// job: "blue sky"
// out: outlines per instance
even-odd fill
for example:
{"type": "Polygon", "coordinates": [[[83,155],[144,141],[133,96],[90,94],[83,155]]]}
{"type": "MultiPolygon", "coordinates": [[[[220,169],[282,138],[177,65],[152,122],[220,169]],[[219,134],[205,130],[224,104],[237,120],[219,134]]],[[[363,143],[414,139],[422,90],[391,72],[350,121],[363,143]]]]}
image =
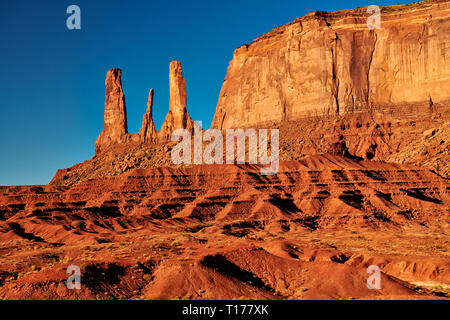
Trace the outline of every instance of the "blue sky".
{"type": "Polygon", "coordinates": [[[168,69],[170,61],[174,59],[181,61],[187,84],[188,110],[194,120],[202,121],[207,129],[212,121],[221,85],[234,49],[279,26],[315,10],[332,11],[360,6],[397,4],[399,1],[348,1],[344,0],[326,1],[277,0],[177,1],[134,1],[102,0],[42,1],[2,0],[0,4],[0,130],[0,185],[47,184],[59,168],[66,168],[90,158],[95,154],[94,142],[103,128],[104,82],[107,70],[114,67],[122,68],[122,79],[127,106],[129,132],[133,133],[139,130],[146,107],[148,89],[155,88],[154,118],[158,131],[168,110],[168,69]],[[66,26],[66,7],[76,3],[81,9],[81,30],[68,30],[66,26]]]}

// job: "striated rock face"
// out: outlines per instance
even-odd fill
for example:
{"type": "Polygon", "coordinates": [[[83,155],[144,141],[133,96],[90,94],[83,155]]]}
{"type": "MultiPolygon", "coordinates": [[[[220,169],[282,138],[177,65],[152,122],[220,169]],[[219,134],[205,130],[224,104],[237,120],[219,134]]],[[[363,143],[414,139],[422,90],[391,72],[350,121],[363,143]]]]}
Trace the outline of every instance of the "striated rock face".
{"type": "Polygon", "coordinates": [[[365,9],[348,10],[331,13],[314,12],[278,28],[235,50],[221,90],[212,127],[221,129],[254,126],[265,122],[287,120],[318,114],[341,114],[367,110],[392,110],[404,113],[432,111],[450,101],[450,27],[450,2],[423,3],[382,8],[380,29],[369,30],[366,19],[370,16],[365,9]]]}
{"type": "Polygon", "coordinates": [[[107,72],[105,84],[106,88],[104,118],[104,128],[97,139],[95,144],[96,148],[96,154],[104,148],[116,143],[124,142],[127,138],[127,123],[125,99],[122,88],[121,77],[121,69],[113,68],[107,72]]]}
{"type": "Polygon", "coordinates": [[[169,81],[170,98],[169,103],[169,111],[162,126],[159,136],[162,140],[168,140],[175,129],[185,129],[192,130],[193,126],[193,122],[188,113],[186,108],[187,98],[185,84],[185,80],[182,73],[181,63],[178,61],[174,61],[170,62],[169,81]]]}
{"type": "Polygon", "coordinates": [[[144,114],[141,128],[139,132],[139,135],[142,142],[156,142],[157,136],[155,127],[152,116],[153,100],[154,90],[150,88],[149,93],[149,94],[146,113],[144,114]]]}

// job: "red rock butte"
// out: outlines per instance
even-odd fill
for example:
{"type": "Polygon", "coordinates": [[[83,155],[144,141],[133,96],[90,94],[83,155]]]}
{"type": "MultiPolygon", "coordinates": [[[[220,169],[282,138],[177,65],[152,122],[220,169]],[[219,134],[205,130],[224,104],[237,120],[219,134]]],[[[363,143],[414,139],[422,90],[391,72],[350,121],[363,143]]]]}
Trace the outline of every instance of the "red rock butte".
{"type": "Polygon", "coordinates": [[[404,114],[430,113],[430,108],[448,105],[450,99],[450,73],[449,52],[450,34],[450,2],[437,2],[432,4],[413,6],[404,11],[393,8],[381,8],[381,28],[370,30],[367,26],[367,9],[348,10],[331,13],[323,12],[313,12],[286,25],[276,28],[235,51],[221,90],[212,127],[222,129],[234,127],[251,127],[265,122],[290,120],[311,115],[326,114],[336,115],[371,110],[386,112],[400,112],[404,114]]]}

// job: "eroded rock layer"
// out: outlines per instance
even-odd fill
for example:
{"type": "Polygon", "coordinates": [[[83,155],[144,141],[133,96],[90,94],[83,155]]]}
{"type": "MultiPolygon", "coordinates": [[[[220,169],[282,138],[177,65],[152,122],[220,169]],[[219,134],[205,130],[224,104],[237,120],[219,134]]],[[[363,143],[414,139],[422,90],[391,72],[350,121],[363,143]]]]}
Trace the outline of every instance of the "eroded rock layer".
{"type": "Polygon", "coordinates": [[[280,163],[280,172],[274,176],[261,176],[256,165],[201,165],[190,168],[138,169],[115,177],[85,181],[65,191],[46,186],[0,187],[0,251],[5,259],[0,259],[0,299],[166,299],[376,299],[383,298],[414,299],[445,298],[450,281],[450,267],[448,259],[449,204],[448,181],[428,170],[413,166],[389,164],[373,161],[357,161],[346,157],[327,155],[280,163]],[[66,269],[69,265],[82,266],[82,290],[66,290],[66,269]],[[366,283],[368,265],[379,265],[383,273],[382,290],[368,290],[366,283]]]}

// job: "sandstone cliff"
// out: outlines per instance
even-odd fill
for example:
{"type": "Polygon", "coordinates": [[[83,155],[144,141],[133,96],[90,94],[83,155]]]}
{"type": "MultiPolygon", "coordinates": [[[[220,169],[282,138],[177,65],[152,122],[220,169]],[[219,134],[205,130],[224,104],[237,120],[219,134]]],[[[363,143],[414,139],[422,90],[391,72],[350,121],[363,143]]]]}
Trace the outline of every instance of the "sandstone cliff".
{"type": "Polygon", "coordinates": [[[401,6],[383,7],[381,17],[381,28],[370,30],[367,26],[368,15],[366,8],[329,13],[323,12],[314,12],[276,29],[235,50],[221,90],[212,127],[221,129],[254,126],[267,122],[287,120],[318,114],[341,114],[374,109],[416,113],[432,111],[450,101],[450,17],[450,2],[430,2],[401,6]]]}

